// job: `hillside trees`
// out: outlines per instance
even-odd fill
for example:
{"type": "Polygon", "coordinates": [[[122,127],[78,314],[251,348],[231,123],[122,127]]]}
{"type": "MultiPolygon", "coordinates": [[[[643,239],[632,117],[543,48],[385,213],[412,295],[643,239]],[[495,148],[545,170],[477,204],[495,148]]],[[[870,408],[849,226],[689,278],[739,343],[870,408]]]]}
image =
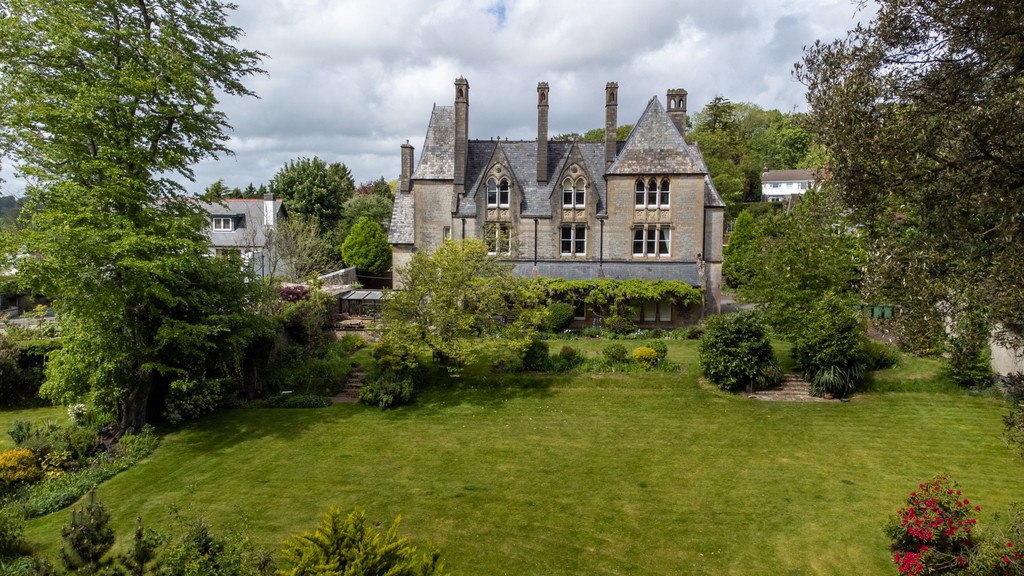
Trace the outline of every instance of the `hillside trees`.
{"type": "Polygon", "coordinates": [[[205,217],[172,176],[192,177],[191,164],[227,152],[227,118],[217,110],[217,95],[251,96],[241,80],[259,72],[260,53],[235,47],[242,31],[226,22],[228,6],[216,0],[181,0],[177,2],[71,0],[57,4],[40,0],[7,0],[0,11],[0,137],[28,180],[25,227],[7,249],[12,253],[34,255],[19,261],[19,273],[29,285],[52,297],[59,317],[70,328],[63,333],[64,346],[54,355],[47,385],[53,398],[88,397],[105,403],[116,413],[123,430],[139,430],[145,421],[152,389],[191,369],[187,362],[198,352],[216,357],[219,338],[225,336],[249,303],[245,291],[223,298],[216,282],[205,282],[213,273],[238,277],[239,272],[206,257],[205,217]],[[210,302],[184,317],[175,314],[198,302],[210,302]]]}
{"type": "Polygon", "coordinates": [[[1001,326],[1003,339],[1020,343],[1024,332],[1024,208],[1024,116],[1019,113],[1024,90],[1024,23],[1019,4],[962,0],[940,2],[880,0],[874,20],[849,32],[846,38],[809,47],[795,74],[808,88],[809,126],[828,154],[830,178],[837,196],[870,238],[871,265],[865,286],[874,300],[894,302],[904,309],[900,319],[917,319],[913,324],[903,324],[904,336],[942,333],[943,320],[960,310],[981,311],[989,324],[1001,326]],[[961,305],[957,300],[972,296],[974,305],[961,305]]]}

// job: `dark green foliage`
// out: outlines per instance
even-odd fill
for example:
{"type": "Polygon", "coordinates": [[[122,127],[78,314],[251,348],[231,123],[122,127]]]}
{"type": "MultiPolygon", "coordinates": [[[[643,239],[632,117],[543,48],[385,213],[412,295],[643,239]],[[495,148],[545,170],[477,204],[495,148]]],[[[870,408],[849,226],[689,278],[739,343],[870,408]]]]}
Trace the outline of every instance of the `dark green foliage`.
{"type": "Polygon", "coordinates": [[[213,379],[204,379],[200,381],[192,378],[181,378],[171,382],[162,415],[167,422],[174,424],[187,420],[195,419],[207,414],[214,412],[224,399],[222,381],[213,379]]]}
{"type": "Polygon", "coordinates": [[[347,266],[355,266],[359,273],[371,276],[378,276],[384,274],[391,266],[391,249],[387,240],[387,236],[378,222],[364,216],[356,222],[342,244],[342,255],[347,266]]]}
{"type": "MultiPolygon", "coordinates": [[[[384,229],[389,226],[392,210],[392,200],[390,196],[376,193],[364,194],[357,194],[345,202],[343,206],[341,219],[337,231],[337,236],[343,243],[358,220],[365,217],[377,223],[384,229]]],[[[384,185],[390,192],[390,188],[385,181],[384,185]]]]}
{"type": "Polygon", "coordinates": [[[549,332],[556,333],[566,329],[573,319],[575,311],[573,306],[564,302],[553,302],[547,306],[548,313],[547,322],[547,327],[549,332]]]}
{"type": "Polygon", "coordinates": [[[859,352],[866,337],[864,325],[861,318],[853,309],[851,302],[830,292],[815,304],[800,330],[793,344],[792,354],[805,379],[812,384],[811,393],[817,396],[828,394],[839,396],[851,393],[866,375],[865,364],[859,352]]]}
{"type": "MultiPolygon", "coordinates": [[[[1024,116],[1020,112],[1024,64],[1020,7],[1016,2],[880,0],[871,21],[857,26],[844,38],[828,43],[819,41],[808,47],[795,75],[808,89],[809,127],[828,155],[830,177],[837,197],[859,223],[872,246],[866,298],[900,305],[902,313],[895,326],[916,334],[899,334],[901,341],[929,346],[943,330],[944,314],[935,312],[970,289],[987,307],[988,324],[1009,341],[1024,339],[1024,233],[1020,216],[1024,202],[1022,184],[1024,116]]],[[[971,369],[964,380],[977,380],[971,369]]]]}
{"type": "Polygon", "coordinates": [[[344,344],[329,340],[323,348],[311,350],[307,347],[291,346],[285,349],[265,378],[265,387],[271,391],[291,391],[301,394],[331,395],[340,390],[352,371],[352,360],[344,344]]]}
{"type": "Polygon", "coordinates": [[[113,546],[115,539],[114,530],[109,526],[110,515],[103,504],[97,500],[94,489],[89,491],[86,503],[72,511],[70,522],[62,527],[61,534],[64,544],[61,553],[62,563],[68,570],[94,572],[99,568],[101,559],[113,546]]]}
{"type": "Polygon", "coordinates": [[[523,369],[531,371],[539,371],[544,369],[547,364],[549,357],[549,346],[547,342],[539,339],[534,339],[523,353],[522,360],[523,369]]]}
{"type": "Polygon", "coordinates": [[[767,388],[778,383],[782,376],[772,350],[763,318],[758,311],[750,310],[735,313],[710,316],[705,322],[699,349],[701,366],[707,379],[724,390],[750,390],[767,388]]]}
{"type": "Polygon", "coordinates": [[[612,343],[605,347],[602,352],[602,356],[609,365],[619,365],[624,364],[629,361],[629,350],[622,343],[612,343]]]}
{"type": "Polygon", "coordinates": [[[23,552],[24,544],[25,519],[22,511],[15,506],[7,506],[0,510],[0,558],[10,558],[18,555],[23,552]]]}
{"type": "Polygon", "coordinates": [[[352,197],[355,187],[350,171],[344,164],[336,162],[329,165],[315,155],[312,159],[304,158],[290,161],[276,173],[269,183],[268,190],[276,197],[282,199],[287,211],[314,217],[319,221],[322,233],[332,232],[340,223],[344,203],[352,197]]]}
{"type": "Polygon", "coordinates": [[[963,387],[982,388],[990,386],[992,381],[990,334],[990,326],[983,309],[969,304],[954,312],[953,324],[950,328],[946,347],[949,354],[947,369],[947,376],[954,382],[963,387]]]}
{"type": "Polygon", "coordinates": [[[1009,400],[1010,411],[1004,418],[1004,423],[1006,435],[1010,443],[1016,447],[1024,458],[1024,372],[1018,372],[1004,377],[1002,381],[1003,389],[1009,400]]]}
{"type": "Polygon", "coordinates": [[[750,212],[744,210],[738,216],[728,242],[723,251],[724,259],[722,270],[728,284],[733,287],[739,287],[748,284],[758,269],[761,252],[761,241],[760,234],[755,221],[750,212]]]}
{"type": "Polygon", "coordinates": [[[900,354],[897,348],[889,344],[876,340],[865,338],[861,344],[858,354],[863,362],[865,370],[870,371],[880,370],[892,368],[899,365],[901,358],[900,354]]]}
{"type": "Polygon", "coordinates": [[[421,556],[416,547],[406,538],[398,536],[399,518],[384,533],[367,522],[363,510],[357,509],[347,515],[337,508],[332,508],[315,531],[295,536],[285,542],[281,555],[287,567],[278,571],[278,576],[321,576],[353,574],[400,576],[430,576],[443,574],[443,563],[437,550],[432,549],[421,556]]]}
{"type": "Polygon", "coordinates": [[[33,451],[41,460],[52,452],[65,452],[75,457],[80,463],[96,452],[98,445],[98,437],[94,428],[72,424],[62,425],[52,421],[48,421],[34,425],[24,421],[15,420],[8,432],[17,447],[27,448],[33,451]]]}
{"type": "Polygon", "coordinates": [[[326,329],[330,327],[330,318],[328,312],[328,295],[318,290],[308,292],[308,297],[295,300],[281,302],[278,315],[283,325],[285,332],[293,342],[303,345],[304,349],[311,355],[318,353],[327,342],[326,329]]]}
{"type": "Polygon", "coordinates": [[[155,558],[161,543],[160,537],[151,530],[145,529],[141,517],[137,517],[136,525],[130,550],[117,556],[115,560],[123,570],[125,576],[145,576],[149,571],[149,565],[155,558]]]}
{"type": "Polygon", "coordinates": [[[325,396],[309,394],[280,394],[267,401],[266,406],[276,408],[322,408],[329,407],[332,403],[330,398],[325,396]]]}
{"type": "Polygon", "coordinates": [[[177,531],[164,544],[154,565],[153,572],[161,576],[269,576],[274,573],[274,562],[269,552],[254,546],[252,539],[236,530],[229,530],[222,534],[216,533],[205,521],[197,519],[190,520],[178,518],[177,531]]]}
{"type": "Polygon", "coordinates": [[[365,404],[377,406],[381,408],[388,408],[408,403],[413,397],[413,382],[411,377],[399,375],[389,371],[385,371],[378,375],[369,379],[359,391],[359,400],[365,404]]]}

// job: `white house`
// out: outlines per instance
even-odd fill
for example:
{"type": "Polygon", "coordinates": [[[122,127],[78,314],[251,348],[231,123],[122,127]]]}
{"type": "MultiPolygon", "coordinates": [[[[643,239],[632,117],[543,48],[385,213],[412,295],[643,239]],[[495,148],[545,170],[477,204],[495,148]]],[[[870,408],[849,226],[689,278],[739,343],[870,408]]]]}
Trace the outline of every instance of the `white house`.
{"type": "Polygon", "coordinates": [[[285,216],[285,211],[281,200],[275,200],[272,195],[267,195],[262,199],[225,199],[216,203],[204,202],[200,203],[209,218],[210,255],[225,255],[233,252],[239,254],[244,262],[252,266],[255,273],[261,277],[281,273],[272,269],[276,260],[273,256],[273,229],[285,216]]]}
{"type": "Polygon", "coordinates": [[[762,175],[762,200],[768,202],[784,202],[795,196],[803,195],[808,190],[814,188],[816,181],[816,173],[812,170],[767,170],[762,175]]]}

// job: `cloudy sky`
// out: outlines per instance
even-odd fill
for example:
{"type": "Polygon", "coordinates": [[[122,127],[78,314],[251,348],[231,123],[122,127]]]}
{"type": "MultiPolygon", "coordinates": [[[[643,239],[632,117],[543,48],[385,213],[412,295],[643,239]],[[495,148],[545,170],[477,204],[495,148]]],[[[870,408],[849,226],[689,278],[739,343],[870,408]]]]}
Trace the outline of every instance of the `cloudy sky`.
{"type": "MultiPolygon", "coordinates": [[[[245,31],[243,46],[264,52],[267,75],[248,81],[261,99],[225,99],[222,104],[234,128],[230,145],[236,155],[196,166],[196,181],[186,187],[198,192],[220,177],[231,187],[265,183],[290,159],[314,156],[347,164],[358,183],[383,176],[391,181],[399,175],[399,146],[408,139],[420,154],[432,105],[452,105],[455,79],[463,75],[470,83],[470,138],[536,138],[536,86],[541,80],[550,84],[550,135],[603,127],[605,83],[619,82],[619,124],[634,123],[651,97],[663,99],[670,87],[688,90],[688,110],[692,115],[716,95],[785,111],[804,110],[803,87],[790,74],[805,45],[842,36],[859,21],[870,17],[850,0],[234,0],[240,5],[230,19],[245,31]]],[[[19,186],[8,179],[6,193],[19,186]]]]}

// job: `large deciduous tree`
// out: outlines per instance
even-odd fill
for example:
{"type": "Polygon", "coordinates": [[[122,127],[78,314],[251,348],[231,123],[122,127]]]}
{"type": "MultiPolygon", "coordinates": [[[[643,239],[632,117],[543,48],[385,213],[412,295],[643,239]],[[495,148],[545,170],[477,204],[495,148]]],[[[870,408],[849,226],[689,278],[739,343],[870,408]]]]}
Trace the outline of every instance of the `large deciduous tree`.
{"type": "Polygon", "coordinates": [[[0,0],[0,137],[29,183],[25,227],[10,250],[27,256],[18,261],[19,274],[37,290],[52,297],[61,321],[70,326],[48,372],[47,390],[56,399],[87,395],[109,404],[125,430],[138,429],[145,421],[151,390],[190,369],[189,362],[200,356],[219,354],[214,342],[230,333],[251,296],[240,281],[229,288],[241,290],[227,298],[218,292],[207,298],[204,291],[225,289],[216,276],[239,271],[206,259],[205,217],[174,177],[192,177],[191,164],[227,152],[227,118],[217,110],[218,94],[252,95],[241,81],[258,72],[262,54],[235,46],[242,32],[225,21],[229,6],[216,0],[68,0],[58,3],[41,0],[0,0]]]}
{"type": "Polygon", "coordinates": [[[808,87],[810,127],[828,153],[828,173],[835,192],[873,239],[871,275],[866,285],[876,300],[887,300],[903,305],[903,318],[923,319],[912,326],[917,333],[940,332],[944,317],[956,316],[957,310],[983,311],[990,321],[1004,327],[1003,337],[1020,342],[1024,329],[1024,161],[1024,114],[1020,114],[1024,88],[1024,11],[1019,2],[989,2],[977,0],[880,0],[874,20],[851,31],[845,39],[810,46],[795,73],[808,87]],[[958,305],[965,297],[974,302],[958,305]]]}
{"type": "Polygon", "coordinates": [[[295,161],[290,161],[275,174],[268,186],[270,192],[283,200],[286,209],[290,212],[316,217],[324,233],[333,231],[339,223],[342,215],[342,206],[354,194],[355,186],[350,170],[343,164],[338,162],[328,164],[318,157],[302,158],[295,161]]]}
{"type": "Polygon", "coordinates": [[[546,310],[541,304],[542,292],[524,279],[512,276],[510,265],[489,254],[486,245],[477,240],[448,241],[431,254],[416,253],[408,265],[396,271],[405,289],[389,293],[382,310],[381,341],[408,359],[428,352],[441,359],[454,371],[490,353],[525,350],[545,319],[546,310]]]}

